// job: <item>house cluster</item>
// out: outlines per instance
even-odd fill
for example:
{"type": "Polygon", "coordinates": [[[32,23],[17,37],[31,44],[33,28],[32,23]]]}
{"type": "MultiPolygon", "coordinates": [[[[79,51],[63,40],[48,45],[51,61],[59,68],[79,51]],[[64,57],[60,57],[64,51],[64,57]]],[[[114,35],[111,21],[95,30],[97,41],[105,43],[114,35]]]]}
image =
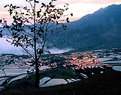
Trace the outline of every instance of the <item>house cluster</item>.
{"type": "Polygon", "coordinates": [[[30,62],[31,58],[27,57],[29,58],[24,58],[18,55],[8,54],[3,54],[5,55],[1,55],[0,58],[0,67],[3,68],[28,68],[28,64],[32,63],[30,62]]]}
{"type": "Polygon", "coordinates": [[[93,68],[97,68],[103,66],[101,67],[106,66],[111,66],[109,65],[100,63],[100,61],[96,59],[94,54],[88,53],[79,52],[75,53],[70,54],[72,55],[66,56],[64,57],[68,60],[65,60],[65,63],[67,63],[63,66],[67,67],[65,66],[70,66],[74,69],[80,69],[93,68]]]}
{"type": "MultiPolygon", "coordinates": [[[[87,52],[76,52],[68,54],[64,54],[48,55],[42,56],[39,61],[39,65],[40,67],[43,66],[48,66],[54,68],[62,66],[66,67],[70,67],[74,69],[78,69],[93,68],[97,67],[97,68],[102,66],[103,67],[105,65],[105,66],[109,66],[110,65],[104,64],[102,64],[97,58],[98,55],[103,52],[102,49],[101,51],[87,52]]],[[[28,57],[24,55],[24,58],[23,56],[19,56],[10,54],[8,54],[0,56],[0,63],[3,63],[1,64],[0,65],[2,66],[7,64],[8,65],[13,63],[20,68],[22,67],[26,67],[27,65],[32,66],[34,66],[34,61],[33,59],[28,57]]]]}

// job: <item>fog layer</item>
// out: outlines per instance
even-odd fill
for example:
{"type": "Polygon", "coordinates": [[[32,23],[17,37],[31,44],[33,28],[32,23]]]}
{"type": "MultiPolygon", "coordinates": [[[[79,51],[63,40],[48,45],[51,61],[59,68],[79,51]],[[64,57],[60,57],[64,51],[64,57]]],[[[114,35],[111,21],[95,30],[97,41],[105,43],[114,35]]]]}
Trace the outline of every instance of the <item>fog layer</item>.
{"type": "MultiPolygon", "coordinates": [[[[6,41],[6,38],[0,38],[0,55],[3,54],[9,54],[22,55],[27,53],[20,47],[16,47],[12,45],[6,41]]],[[[73,49],[67,49],[69,48],[63,49],[53,48],[49,50],[51,51],[50,52],[53,54],[55,54],[67,52],[73,49]]]]}

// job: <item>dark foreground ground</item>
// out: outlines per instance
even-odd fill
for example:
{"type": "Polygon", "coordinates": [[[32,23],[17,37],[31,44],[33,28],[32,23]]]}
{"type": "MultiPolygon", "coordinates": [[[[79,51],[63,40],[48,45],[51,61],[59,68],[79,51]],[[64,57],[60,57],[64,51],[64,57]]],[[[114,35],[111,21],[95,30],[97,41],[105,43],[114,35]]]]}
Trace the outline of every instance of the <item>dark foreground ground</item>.
{"type": "Polygon", "coordinates": [[[0,93],[0,95],[121,95],[121,72],[114,71],[110,71],[110,72],[103,74],[93,76],[90,78],[86,79],[76,82],[66,85],[57,86],[53,87],[49,87],[37,89],[33,88],[9,88],[0,93]]]}

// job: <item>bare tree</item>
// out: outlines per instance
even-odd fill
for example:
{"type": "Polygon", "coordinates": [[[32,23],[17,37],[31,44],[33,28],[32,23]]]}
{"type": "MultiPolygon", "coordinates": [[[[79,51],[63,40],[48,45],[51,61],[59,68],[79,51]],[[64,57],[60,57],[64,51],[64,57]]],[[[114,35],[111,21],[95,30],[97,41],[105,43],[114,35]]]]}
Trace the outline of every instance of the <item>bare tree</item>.
{"type": "Polygon", "coordinates": [[[11,43],[13,45],[17,47],[19,46],[23,48],[27,53],[28,54],[34,59],[35,63],[35,67],[36,73],[35,72],[36,77],[36,81],[35,85],[38,89],[39,87],[39,64],[38,62],[41,56],[44,52],[50,53],[49,49],[56,46],[55,44],[50,44],[49,45],[48,40],[50,43],[52,35],[56,36],[58,33],[64,31],[62,30],[66,30],[66,25],[63,23],[61,22],[65,21],[69,22],[69,18],[70,16],[74,15],[72,13],[70,14],[65,14],[65,10],[66,12],[68,9],[68,4],[65,4],[62,9],[58,7],[54,4],[56,0],[51,0],[48,4],[44,3],[40,3],[40,1],[38,0],[26,0],[27,3],[28,1],[28,5],[23,7],[21,6],[14,5],[12,4],[3,6],[6,8],[7,6],[10,17],[11,15],[13,21],[12,21],[11,25],[8,25],[7,20],[3,19],[0,19],[0,22],[2,25],[0,32],[0,36],[3,37],[2,32],[3,31],[7,29],[8,30],[8,34],[7,41],[11,43]],[[67,17],[68,15],[69,17],[67,17]]]}

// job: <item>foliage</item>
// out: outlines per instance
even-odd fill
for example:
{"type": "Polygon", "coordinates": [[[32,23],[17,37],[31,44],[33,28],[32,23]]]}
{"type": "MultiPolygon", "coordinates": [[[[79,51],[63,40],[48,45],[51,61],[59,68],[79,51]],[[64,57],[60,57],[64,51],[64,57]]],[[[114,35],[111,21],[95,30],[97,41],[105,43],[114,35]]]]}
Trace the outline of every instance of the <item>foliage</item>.
{"type": "MultiPolygon", "coordinates": [[[[34,4],[34,0],[25,0],[30,4],[27,6],[22,7],[18,6],[12,4],[3,6],[6,8],[7,6],[8,10],[8,11],[11,16],[13,20],[14,21],[10,24],[12,25],[8,25],[6,20],[5,19],[1,19],[0,22],[3,26],[4,29],[7,28],[10,35],[9,38],[11,40],[6,40],[9,42],[13,45],[19,47],[17,46],[21,46],[29,55],[34,56],[27,50],[30,48],[36,49],[34,47],[35,39],[37,43],[36,50],[38,55],[43,53],[43,51],[50,53],[50,52],[46,50],[50,48],[57,46],[55,45],[48,45],[46,42],[51,40],[51,35],[57,35],[59,31],[60,32],[64,30],[66,30],[66,25],[62,24],[64,23],[59,23],[65,20],[68,22],[69,22],[69,18],[64,19],[65,15],[65,11],[68,10],[68,4],[65,4],[63,8],[60,8],[56,7],[53,3],[57,0],[52,0],[49,4],[41,3],[41,5],[39,1],[35,0],[35,2],[34,4]],[[37,7],[40,6],[40,8],[37,7]],[[48,36],[49,33],[49,38],[48,36]]],[[[72,15],[71,13],[70,15],[72,15]]],[[[2,30],[1,31],[2,33],[2,30]]],[[[2,37],[2,34],[1,35],[2,37]]]]}
{"type": "MultiPolygon", "coordinates": [[[[51,35],[57,36],[58,33],[64,30],[66,30],[66,25],[62,23],[60,23],[60,21],[63,22],[65,19],[68,23],[69,21],[69,17],[66,16],[69,14],[65,14],[65,10],[66,12],[68,9],[68,4],[65,4],[63,8],[55,7],[57,6],[53,3],[57,0],[51,0],[48,4],[44,3],[40,3],[39,0],[26,0],[26,3],[27,1],[29,5],[25,6],[19,6],[11,4],[9,5],[5,5],[4,8],[8,8],[8,11],[13,20],[11,24],[12,25],[8,25],[7,20],[3,19],[0,19],[0,23],[1,23],[3,27],[0,30],[0,37],[4,36],[1,34],[4,29],[7,29],[9,33],[8,32],[8,37],[7,41],[11,43],[13,45],[17,47],[19,46],[23,48],[34,60],[35,61],[36,77],[36,86],[39,85],[39,70],[38,65],[39,67],[39,62],[38,62],[41,56],[44,52],[50,53],[51,52],[47,50],[58,45],[55,45],[57,44],[51,45],[47,43],[48,40],[51,41],[51,35]],[[66,19],[63,18],[67,17],[66,18],[66,19]]],[[[71,13],[71,14],[68,15],[74,15],[71,13]]]]}

